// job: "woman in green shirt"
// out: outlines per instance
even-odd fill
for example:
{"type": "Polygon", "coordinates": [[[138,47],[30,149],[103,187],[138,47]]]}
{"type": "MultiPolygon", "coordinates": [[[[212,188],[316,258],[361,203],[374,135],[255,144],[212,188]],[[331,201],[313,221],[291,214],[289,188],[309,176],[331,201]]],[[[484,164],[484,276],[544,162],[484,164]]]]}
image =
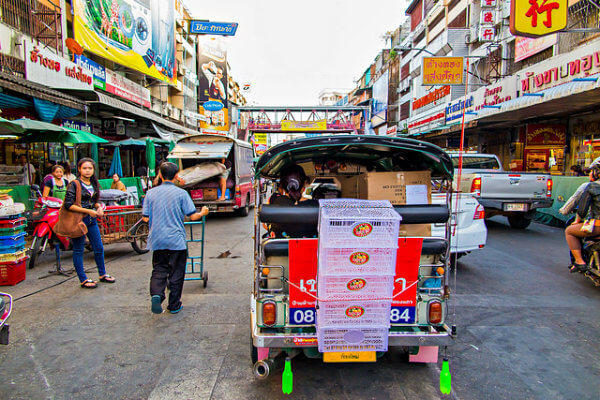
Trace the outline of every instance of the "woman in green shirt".
{"type": "Polygon", "coordinates": [[[48,180],[45,184],[43,191],[43,198],[52,197],[64,200],[68,183],[65,178],[63,178],[64,171],[63,167],[59,165],[53,166],[51,171],[52,179],[48,180]]]}

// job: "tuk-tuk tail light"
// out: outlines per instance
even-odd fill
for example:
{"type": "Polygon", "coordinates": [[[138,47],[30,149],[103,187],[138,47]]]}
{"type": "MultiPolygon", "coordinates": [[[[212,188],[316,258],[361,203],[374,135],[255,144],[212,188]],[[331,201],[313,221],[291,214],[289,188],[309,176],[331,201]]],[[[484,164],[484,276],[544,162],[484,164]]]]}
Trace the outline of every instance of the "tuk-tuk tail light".
{"type": "Polygon", "coordinates": [[[547,188],[546,197],[550,198],[552,194],[553,183],[552,179],[549,178],[547,181],[547,188]]]}
{"type": "Polygon", "coordinates": [[[267,301],[262,304],[262,316],[263,324],[268,326],[272,326],[276,324],[277,318],[277,308],[275,302],[267,301]]]}
{"type": "Polygon", "coordinates": [[[235,191],[236,197],[241,197],[241,190],[239,185],[236,185],[235,187],[235,191]]]}
{"type": "Polygon", "coordinates": [[[434,325],[442,323],[443,313],[442,302],[435,300],[429,303],[428,317],[429,323],[434,325]]]}

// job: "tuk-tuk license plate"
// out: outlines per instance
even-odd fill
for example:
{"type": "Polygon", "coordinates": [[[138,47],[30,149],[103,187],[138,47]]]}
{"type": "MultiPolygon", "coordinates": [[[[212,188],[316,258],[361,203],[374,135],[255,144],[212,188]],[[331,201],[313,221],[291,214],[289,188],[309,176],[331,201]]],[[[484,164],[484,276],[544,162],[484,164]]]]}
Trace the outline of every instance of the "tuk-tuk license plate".
{"type": "Polygon", "coordinates": [[[504,210],[507,211],[527,211],[528,207],[529,206],[525,203],[510,203],[504,205],[504,210]]]}
{"type": "Polygon", "coordinates": [[[217,209],[217,204],[213,204],[215,203],[211,204],[207,204],[206,207],[207,207],[209,211],[216,211],[217,209]]]}
{"type": "Polygon", "coordinates": [[[329,352],[323,353],[323,361],[326,362],[376,362],[376,351],[365,351],[363,352],[329,352]]]}

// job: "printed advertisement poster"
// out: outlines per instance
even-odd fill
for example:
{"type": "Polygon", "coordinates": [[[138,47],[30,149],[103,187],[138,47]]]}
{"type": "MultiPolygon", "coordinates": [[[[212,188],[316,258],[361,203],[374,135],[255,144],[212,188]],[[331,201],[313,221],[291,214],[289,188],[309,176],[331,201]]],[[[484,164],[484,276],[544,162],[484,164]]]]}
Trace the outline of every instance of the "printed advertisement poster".
{"type": "Polygon", "coordinates": [[[175,9],[174,0],[73,0],[74,22],[74,33],[75,39],[83,48],[100,56],[136,70],[175,86],[177,81],[175,50],[175,9]]]}
{"type": "Polygon", "coordinates": [[[255,148],[255,152],[257,156],[261,156],[267,150],[268,146],[268,138],[266,133],[255,133],[253,143],[255,148]]]}
{"type": "Polygon", "coordinates": [[[382,124],[386,122],[387,118],[386,113],[387,113],[388,99],[388,83],[389,73],[387,70],[373,85],[373,90],[372,115],[371,122],[374,127],[382,124]]]}
{"type": "Polygon", "coordinates": [[[538,38],[530,38],[517,36],[515,44],[515,63],[534,55],[552,46],[557,43],[558,38],[558,34],[553,34],[551,35],[545,36],[538,38]]]}
{"type": "Polygon", "coordinates": [[[200,104],[199,113],[206,117],[206,122],[201,122],[200,127],[204,129],[229,132],[229,120],[227,104],[227,81],[228,83],[227,71],[226,50],[224,45],[224,41],[220,38],[207,37],[202,39],[199,44],[198,69],[199,87],[198,100],[200,104]]]}

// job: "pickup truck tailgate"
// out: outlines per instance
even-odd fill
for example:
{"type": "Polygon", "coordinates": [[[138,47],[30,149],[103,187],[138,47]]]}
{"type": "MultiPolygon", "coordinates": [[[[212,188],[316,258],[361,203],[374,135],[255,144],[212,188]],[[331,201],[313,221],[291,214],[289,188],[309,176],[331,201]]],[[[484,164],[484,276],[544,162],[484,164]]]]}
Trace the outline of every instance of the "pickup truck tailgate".
{"type": "Polygon", "coordinates": [[[546,196],[548,175],[532,173],[489,172],[481,172],[478,174],[481,178],[481,197],[490,198],[510,198],[511,200],[540,198],[545,198],[546,196]]]}

